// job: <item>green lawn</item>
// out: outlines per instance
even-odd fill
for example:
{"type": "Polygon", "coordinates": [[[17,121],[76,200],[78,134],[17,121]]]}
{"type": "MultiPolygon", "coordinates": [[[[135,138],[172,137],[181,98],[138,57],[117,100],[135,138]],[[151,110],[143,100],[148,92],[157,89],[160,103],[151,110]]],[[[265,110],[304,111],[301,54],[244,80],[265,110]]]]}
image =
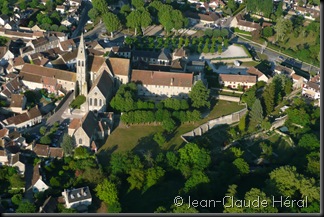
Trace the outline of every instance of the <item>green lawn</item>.
{"type": "Polygon", "coordinates": [[[251,61],[247,62],[242,62],[241,66],[250,67],[254,67],[259,64],[258,62],[254,61],[251,61]]]}
{"type": "MultiPolygon", "coordinates": [[[[135,151],[150,150],[154,153],[156,153],[161,150],[158,145],[153,139],[154,134],[158,132],[164,131],[160,125],[143,125],[133,125],[127,128],[123,125],[118,126],[112,133],[108,138],[105,144],[99,149],[100,155],[104,156],[111,153],[115,151],[120,152],[131,150],[135,151]]],[[[216,104],[211,111],[207,117],[201,120],[194,123],[188,123],[180,125],[171,136],[168,140],[166,144],[161,148],[165,150],[175,149],[179,148],[184,142],[180,136],[185,133],[212,119],[238,111],[244,108],[244,105],[238,105],[238,103],[220,100],[216,104]]]]}

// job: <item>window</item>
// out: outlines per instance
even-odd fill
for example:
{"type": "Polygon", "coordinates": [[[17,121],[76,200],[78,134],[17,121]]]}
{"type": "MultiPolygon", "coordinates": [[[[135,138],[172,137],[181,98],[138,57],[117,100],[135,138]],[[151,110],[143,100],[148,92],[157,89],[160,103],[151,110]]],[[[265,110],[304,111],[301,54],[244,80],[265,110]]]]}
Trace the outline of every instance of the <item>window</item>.
{"type": "Polygon", "coordinates": [[[102,106],[102,99],[99,99],[99,106],[102,106]]]}
{"type": "Polygon", "coordinates": [[[90,98],[90,106],[92,106],[92,98],[90,98]]]}
{"type": "Polygon", "coordinates": [[[78,66],[80,66],[80,61],[78,61],[78,66]]]}
{"type": "Polygon", "coordinates": [[[97,106],[97,98],[95,98],[94,101],[94,106],[97,106]]]}
{"type": "Polygon", "coordinates": [[[80,137],[79,142],[79,144],[82,144],[82,139],[80,137]]]}
{"type": "Polygon", "coordinates": [[[84,65],[84,61],[82,61],[82,68],[84,65]]]}

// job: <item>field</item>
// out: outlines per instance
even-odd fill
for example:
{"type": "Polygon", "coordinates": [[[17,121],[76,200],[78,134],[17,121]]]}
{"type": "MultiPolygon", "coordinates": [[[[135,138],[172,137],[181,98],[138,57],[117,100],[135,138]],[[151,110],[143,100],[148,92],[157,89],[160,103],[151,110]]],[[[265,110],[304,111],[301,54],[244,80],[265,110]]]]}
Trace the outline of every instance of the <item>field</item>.
{"type": "Polygon", "coordinates": [[[133,125],[127,128],[126,126],[122,124],[115,129],[108,138],[106,142],[99,150],[99,158],[109,156],[112,152],[116,152],[131,151],[140,152],[150,150],[155,154],[162,150],[170,150],[177,149],[183,145],[184,143],[180,136],[185,133],[208,121],[209,120],[238,111],[244,108],[244,105],[238,105],[238,103],[219,100],[213,107],[209,114],[203,119],[194,123],[188,123],[180,125],[175,131],[174,133],[167,138],[167,142],[160,148],[157,143],[152,139],[155,133],[164,131],[160,125],[149,125],[145,124],[139,125],[133,125]]]}

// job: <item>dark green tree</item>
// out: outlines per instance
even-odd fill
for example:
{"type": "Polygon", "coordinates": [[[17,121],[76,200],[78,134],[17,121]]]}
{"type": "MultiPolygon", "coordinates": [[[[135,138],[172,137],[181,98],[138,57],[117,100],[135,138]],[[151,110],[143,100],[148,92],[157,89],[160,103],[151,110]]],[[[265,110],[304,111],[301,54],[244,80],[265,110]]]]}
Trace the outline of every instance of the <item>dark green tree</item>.
{"type": "Polygon", "coordinates": [[[196,83],[189,94],[189,99],[190,97],[192,107],[196,108],[200,108],[205,107],[209,108],[210,106],[209,96],[210,92],[201,80],[200,80],[196,82],[196,83]]]}

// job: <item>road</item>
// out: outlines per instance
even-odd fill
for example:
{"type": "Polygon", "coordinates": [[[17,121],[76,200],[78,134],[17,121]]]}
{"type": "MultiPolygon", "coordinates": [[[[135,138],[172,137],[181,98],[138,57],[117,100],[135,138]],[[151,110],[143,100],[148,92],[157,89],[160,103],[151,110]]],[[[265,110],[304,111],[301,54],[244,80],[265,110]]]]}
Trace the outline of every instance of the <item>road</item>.
{"type": "Polygon", "coordinates": [[[71,36],[71,38],[74,38],[80,36],[84,28],[84,27],[89,19],[88,15],[88,11],[92,8],[92,4],[91,3],[87,1],[83,1],[84,7],[82,10],[80,17],[81,17],[76,29],[74,31],[71,36]]]}
{"type": "MultiPolygon", "coordinates": [[[[311,71],[309,70],[315,71],[319,71],[321,70],[317,67],[304,62],[301,63],[295,60],[294,59],[294,58],[284,54],[276,51],[269,48],[265,48],[263,54],[267,55],[269,59],[269,61],[275,62],[276,59],[278,59],[278,56],[282,56],[288,59],[290,58],[292,60],[287,60],[285,61],[297,68],[300,68],[305,71],[311,71]]],[[[240,36],[241,37],[234,37],[232,40],[232,41],[237,43],[244,44],[248,47],[246,48],[253,47],[258,52],[262,51],[261,50],[261,46],[258,44],[250,40],[244,38],[240,36]]]]}
{"type": "Polygon", "coordinates": [[[67,108],[68,108],[70,104],[73,99],[74,95],[74,92],[72,92],[68,97],[67,99],[58,111],[55,112],[51,117],[47,119],[46,124],[47,126],[51,126],[52,125],[56,122],[60,122],[64,120],[62,117],[62,115],[67,108]]]}

